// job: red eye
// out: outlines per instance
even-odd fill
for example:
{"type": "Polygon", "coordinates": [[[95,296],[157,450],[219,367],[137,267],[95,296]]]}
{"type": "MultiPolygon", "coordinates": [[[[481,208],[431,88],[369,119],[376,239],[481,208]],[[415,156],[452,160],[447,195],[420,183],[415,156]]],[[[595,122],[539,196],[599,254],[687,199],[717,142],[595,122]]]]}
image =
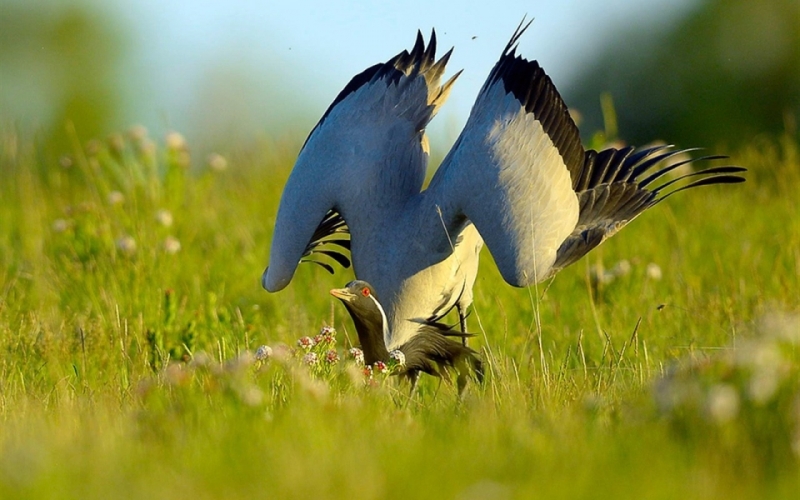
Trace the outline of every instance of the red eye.
{"type": "Polygon", "coordinates": [[[362,289],[362,292],[361,292],[364,297],[369,297],[370,295],[370,290],[367,288],[362,289]]]}

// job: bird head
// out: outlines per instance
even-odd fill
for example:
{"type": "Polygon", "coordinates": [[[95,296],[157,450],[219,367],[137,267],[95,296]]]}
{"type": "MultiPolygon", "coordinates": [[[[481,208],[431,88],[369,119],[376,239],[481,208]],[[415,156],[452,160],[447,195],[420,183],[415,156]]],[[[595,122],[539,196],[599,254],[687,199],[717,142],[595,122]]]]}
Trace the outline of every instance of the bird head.
{"type": "Polygon", "coordinates": [[[371,285],[365,281],[355,280],[349,283],[343,288],[330,290],[330,294],[342,301],[353,319],[367,364],[371,364],[377,361],[388,362],[389,354],[384,340],[388,337],[388,322],[384,311],[371,285]]]}
{"type": "Polygon", "coordinates": [[[330,294],[342,301],[352,316],[368,323],[379,325],[382,334],[384,325],[388,326],[384,310],[380,303],[374,290],[370,284],[364,281],[358,280],[353,280],[343,288],[330,290],[330,294]]]}

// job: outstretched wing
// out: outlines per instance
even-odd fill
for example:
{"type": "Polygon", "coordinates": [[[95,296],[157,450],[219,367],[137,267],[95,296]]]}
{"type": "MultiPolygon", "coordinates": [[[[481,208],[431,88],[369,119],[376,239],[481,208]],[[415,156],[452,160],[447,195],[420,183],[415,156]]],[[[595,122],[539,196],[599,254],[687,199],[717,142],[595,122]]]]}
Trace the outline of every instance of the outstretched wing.
{"type": "Polygon", "coordinates": [[[574,262],[614,234],[644,211],[672,195],[683,190],[706,185],[743,182],[744,178],[734,174],[746,171],[745,168],[734,166],[709,167],[682,175],[652,188],[651,184],[659,181],[676,169],[693,162],[724,159],[724,156],[706,156],[682,160],[661,168],[654,168],[666,161],[691,152],[693,150],[672,150],[670,146],[657,146],[635,151],[632,146],[621,149],[608,149],[598,153],[592,150],[586,152],[583,167],[579,175],[574,178],[574,187],[577,192],[580,207],[578,224],[558,250],[556,260],[550,272],[551,275],[574,262]]]}
{"type": "MultiPolygon", "coordinates": [[[[371,193],[378,192],[401,199],[419,192],[423,182],[427,163],[427,152],[424,145],[424,128],[447,97],[455,76],[440,86],[440,80],[451,52],[435,61],[436,40],[434,32],[427,48],[419,32],[412,52],[404,51],[385,63],[374,65],[353,78],[338,95],[307,138],[282,194],[274,231],[269,266],[262,277],[262,285],[269,291],[278,291],[288,284],[302,258],[310,252],[325,253],[316,244],[328,236],[342,231],[344,226],[326,223],[332,210],[344,221],[347,217],[348,202],[365,198],[371,193]],[[395,176],[387,181],[385,171],[389,171],[395,176]]],[[[344,264],[343,255],[326,249],[327,255],[344,264]]]]}
{"type": "MultiPolygon", "coordinates": [[[[690,150],[674,151],[664,146],[634,152],[634,148],[583,151],[579,132],[553,83],[537,63],[515,55],[516,43],[529,24],[520,25],[484,84],[464,130],[432,181],[429,194],[436,202],[448,231],[462,223],[465,216],[471,220],[483,238],[505,280],[514,286],[526,286],[545,279],[584,255],[645,210],[678,191],[704,185],[739,182],[745,179],[733,174],[746,170],[740,167],[713,167],[691,173],[653,189],[650,184],[689,160],[650,172],[658,163],[690,150]],[[700,180],[681,185],[674,182],[700,175],[700,180]]],[[[708,156],[699,159],[709,160],[721,158],[708,156]]]]}
{"type": "Polygon", "coordinates": [[[427,195],[435,198],[448,225],[465,216],[472,221],[483,238],[505,280],[514,286],[525,286],[543,278],[555,262],[558,248],[577,225],[579,214],[578,198],[572,187],[572,175],[581,169],[584,154],[577,129],[554,85],[538,64],[515,55],[517,41],[529,24],[520,25],[490,74],[477,99],[464,130],[432,180],[427,195]]]}

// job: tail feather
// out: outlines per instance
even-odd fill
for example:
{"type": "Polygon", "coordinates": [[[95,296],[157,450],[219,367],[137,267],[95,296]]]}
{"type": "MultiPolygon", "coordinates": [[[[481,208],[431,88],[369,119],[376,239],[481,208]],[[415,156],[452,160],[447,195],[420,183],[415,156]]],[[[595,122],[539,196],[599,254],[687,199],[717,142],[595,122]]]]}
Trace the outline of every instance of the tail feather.
{"type": "Polygon", "coordinates": [[[424,372],[433,376],[449,380],[448,376],[452,370],[457,374],[457,383],[459,394],[462,392],[470,375],[474,376],[479,383],[483,382],[484,377],[483,364],[479,354],[474,350],[451,339],[450,337],[459,337],[465,335],[451,329],[443,330],[435,326],[427,325],[421,328],[420,332],[399,349],[405,354],[405,366],[404,373],[424,372]]]}

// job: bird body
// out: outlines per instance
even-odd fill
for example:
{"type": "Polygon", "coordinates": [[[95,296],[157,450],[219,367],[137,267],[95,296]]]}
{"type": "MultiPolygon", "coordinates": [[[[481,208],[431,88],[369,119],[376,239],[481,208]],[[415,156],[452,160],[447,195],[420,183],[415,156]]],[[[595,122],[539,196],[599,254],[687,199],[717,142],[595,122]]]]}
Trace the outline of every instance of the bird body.
{"type": "Polygon", "coordinates": [[[584,151],[578,130],[557,90],[538,63],[516,55],[516,42],[528,26],[520,24],[480,92],[464,129],[426,188],[422,190],[428,157],[425,127],[445,100],[458,74],[439,85],[450,53],[435,61],[435,32],[426,48],[419,32],[414,48],[357,75],[341,92],[308,137],[283,192],[273,235],[270,263],[262,278],[263,287],[272,293],[287,286],[300,260],[314,253],[326,254],[349,266],[347,258],[324,247],[326,242],[349,248],[356,277],[370,283],[382,298],[387,323],[383,345],[390,350],[406,344],[456,306],[462,321],[471,301],[481,247],[486,243],[503,278],[512,286],[527,286],[550,277],[591,250],[650,207],[678,191],[702,185],[741,182],[741,166],[707,167],[654,187],[650,186],[672,170],[692,161],[721,158],[708,156],[656,169],[657,164],[684,152],[661,146],[638,150],[631,148],[584,151]],[[336,237],[349,230],[349,242],[336,237]],[[699,180],[674,184],[699,175],[699,180]]]}
{"type": "Polygon", "coordinates": [[[483,366],[479,355],[473,350],[455,341],[450,337],[462,337],[466,334],[453,331],[450,327],[439,323],[427,323],[419,326],[418,333],[389,351],[383,340],[389,327],[386,314],[372,286],[367,282],[360,280],[353,280],[341,289],[330,290],[331,295],[341,300],[352,317],[364,355],[364,364],[371,365],[380,362],[388,363],[395,353],[399,351],[402,355],[393,357],[403,360],[396,373],[410,379],[413,390],[420,372],[443,378],[451,371],[456,372],[459,394],[463,391],[468,377],[473,373],[480,383],[483,379],[483,366]]]}

